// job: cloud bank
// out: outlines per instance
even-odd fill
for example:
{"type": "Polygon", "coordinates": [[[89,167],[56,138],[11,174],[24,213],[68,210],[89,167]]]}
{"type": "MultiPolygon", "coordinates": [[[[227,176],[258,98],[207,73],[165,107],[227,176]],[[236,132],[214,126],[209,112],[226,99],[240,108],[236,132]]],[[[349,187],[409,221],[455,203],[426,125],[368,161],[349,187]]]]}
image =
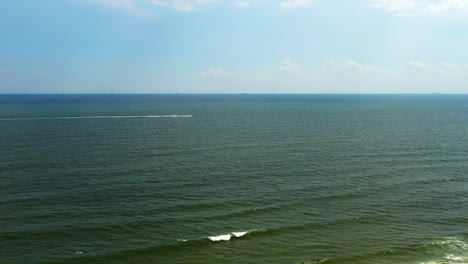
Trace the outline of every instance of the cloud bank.
{"type": "Polygon", "coordinates": [[[247,91],[272,93],[277,92],[286,93],[290,92],[309,93],[400,93],[461,92],[466,92],[468,73],[468,64],[458,64],[447,62],[431,64],[413,60],[394,66],[383,66],[367,65],[351,59],[342,60],[338,59],[325,60],[321,64],[306,68],[291,59],[284,59],[280,65],[272,70],[265,69],[254,72],[235,72],[219,68],[212,68],[198,73],[204,87],[210,87],[214,89],[221,87],[229,92],[247,91]]]}
{"type": "Polygon", "coordinates": [[[307,7],[313,4],[314,2],[314,0],[288,0],[290,1],[285,1],[280,4],[280,7],[289,9],[296,8],[307,7]]]}
{"type": "MultiPolygon", "coordinates": [[[[95,0],[101,3],[112,7],[116,7],[123,8],[129,10],[134,10],[137,6],[138,3],[149,3],[158,6],[184,12],[188,12],[193,11],[196,7],[215,3],[220,2],[230,2],[223,0],[95,0]]],[[[317,0],[284,0],[277,5],[283,9],[292,9],[308,7],[315,3],[317,0]]],[[[241,0],[237,1],[230,1],[235,7],[242,8],[252,7],[254,4],[254,2],[246,0],[241,0]]]]}
{"type": "Polygon", "coordinates": [[[410,17],[419,16],[434,16],[450,18],[468,18],[468,0],[369,0],[370,7],[382,9],[386,12],[395,14],[399,16],[406,16],[410,17]]]}

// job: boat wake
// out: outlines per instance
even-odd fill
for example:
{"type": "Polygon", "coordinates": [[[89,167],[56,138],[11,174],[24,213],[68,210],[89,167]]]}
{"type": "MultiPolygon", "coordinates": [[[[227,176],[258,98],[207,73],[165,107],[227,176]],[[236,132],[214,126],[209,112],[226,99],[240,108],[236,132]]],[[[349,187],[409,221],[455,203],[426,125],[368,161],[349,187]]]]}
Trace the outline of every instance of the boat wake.
{"type": "Polygon", "coordinates": [[[47,120],[68,119],[100,119],[121,118],[190,118],[193,116],[191,115],[143,115],[139,116],[83,116],[61,117],[42,117],[20,118],[1,118],[0,121],[5,121],[24,120],[47,120]]]}

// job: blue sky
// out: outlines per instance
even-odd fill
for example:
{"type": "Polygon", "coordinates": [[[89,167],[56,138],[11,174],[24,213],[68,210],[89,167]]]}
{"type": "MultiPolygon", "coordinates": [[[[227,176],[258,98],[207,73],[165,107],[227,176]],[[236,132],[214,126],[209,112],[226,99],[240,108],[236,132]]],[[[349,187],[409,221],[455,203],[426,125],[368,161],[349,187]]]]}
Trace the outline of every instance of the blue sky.
{"type": "Polygon", "coordinates": [[[468,93],[468,0],[235,0],[1,0],[0,8],[0,93],[290,93],[468,93]]]}

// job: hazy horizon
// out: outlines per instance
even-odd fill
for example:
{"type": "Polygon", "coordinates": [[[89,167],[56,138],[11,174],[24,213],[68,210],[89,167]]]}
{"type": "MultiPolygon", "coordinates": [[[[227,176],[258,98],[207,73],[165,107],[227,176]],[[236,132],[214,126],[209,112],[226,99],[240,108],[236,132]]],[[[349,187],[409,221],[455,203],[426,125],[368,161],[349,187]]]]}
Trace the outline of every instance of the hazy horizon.
{"type": "Polygon", "coordinates": [[[462,0],[356,0],[350,1],[288,0],[266,1],[188,0],[69,0],[15,1],[7,0],[0,3],[0,31],[4,39],[0,45],[0,94],[77,93],[274,93],[338,94],[363,93],[468,93],[468,56],[465,51],[468,44],[468,37],[463,33],[468,24],[468,0],[462,0]]]}
{"type": "Polygon", "coordinates": [[[241,93],[213,93],[182,93],[176,92],[178,93],[8,93],[0,94],[0,96],[11,95],[468,95],[468,93],[442,93],[438,92],[416,93],[298,93],[280,93],[282,92],[274,93],[247,93],[249,92],[241,93]]]}

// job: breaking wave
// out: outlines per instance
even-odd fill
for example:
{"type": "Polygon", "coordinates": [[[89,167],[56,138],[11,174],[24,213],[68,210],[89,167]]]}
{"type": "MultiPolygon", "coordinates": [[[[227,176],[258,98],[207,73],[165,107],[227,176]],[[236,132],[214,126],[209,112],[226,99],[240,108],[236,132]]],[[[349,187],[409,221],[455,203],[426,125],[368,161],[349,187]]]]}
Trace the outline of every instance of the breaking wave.
{"type": "Polygon", "coordinates": [[[208,237],[208,239],[215,242],[218,241],[227,241],[231,239],[232,238],[238,238],[243,236],[247,234],[248,232],[249,231],[244,231],[242,232],[233,232],[229,234],[214,236],[212,236],[208,237]]]}
{"type": "Polygon", "coordinates": [[[247,231],[233,232],[226,234],[211,236],[206,237],[200,240],[194,240],[178,239],[179,242],[186,242],[184,243],[191,242],[201,242],[205,241],[215,242],[228,241],[235,238],[240,238],[250,234],[267,232],[269,230],[265,230],[262,229],[258,230],[253,230],[247,231]]]}
{"type": "Polygon", "coordinates": [[[426,246],[428,253],[440,255],[445,255],[438,259],[420,263],[423,264],[468,264],[468,244],[465,242],[455,237],[450,237],[443,239],[437,240],[431,243],[426,246]]]}
{"type": "Polygon", "coordinates": [[[389,248],[385,250],[371,253],[351,255],[351,256],[340,258],[328,258],[316,259],[299,262],[296,264],[343,263],[397,263],[420,264],[468,264],[468,243],[456,237],[447,237],[445,238],[435,239],[432,241],[422,244],[414,244],[401,247],[397,247],[389,248]],[[406,258],[416,253],[419,256],[412,259],[412,257],[406,258]]]}

